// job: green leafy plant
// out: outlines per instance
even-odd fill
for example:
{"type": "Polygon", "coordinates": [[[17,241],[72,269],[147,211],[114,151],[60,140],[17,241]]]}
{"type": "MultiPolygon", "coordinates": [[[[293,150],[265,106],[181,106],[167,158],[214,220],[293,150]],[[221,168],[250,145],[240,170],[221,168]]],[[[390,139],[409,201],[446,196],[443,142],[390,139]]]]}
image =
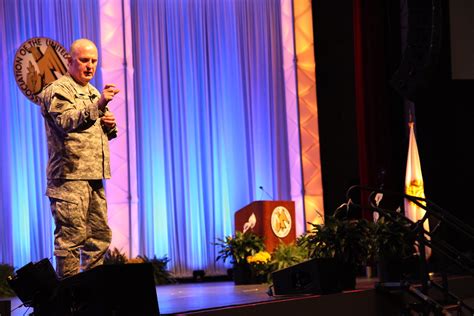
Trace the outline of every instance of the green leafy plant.
{"type": "Polygon", "coordinates": [[[373,253],[373,224],[364,219],[355,219],[339,218],[336,216],[326,216],[324,224],[312,224],[312,229],[300,242],[306,243],[310,258],[335,258],[344,263],[355,265],[365,265],[373,253]]]}
{"type": "Polygon", "coordinates": [[[303,243],[298,243],[298,241],[305,237],[300,236],[296,242],[291,243],[287,244],[280,242],[278,246],[274,249],[271,256],[271,260],[268,267],[267,272],[267,281],[270,282],[272,281],[272,272],[293,266],[309,259],[307,248],[306,249],[307,244],[303,243]]]}
{"type": "Polygon", "coordinates": [[[127,263],[128,259],[125,253],[122,253],[119,249],[115,248],[112,250],[108,249],[104,257],[104,263],[105,265],[118,264],[123,264],[127,263]]]}
{"type": "Polygon", "coordinates": [[[289,243],[291,244],[280,243],[274,250],[272,253],[272,259],[270,263],[271,265],[271,270],[274,271],[286,268],[302,262],[309,259],[308,253],[302,243],[289,243]]]}
{"type": "Polygon", "coordinates": [[[170,284],[177,283],[171,272],[166,268],[170,260],[166,255],[160,258],[155,257],[149,258],[146,256],[138,256],[137,258],[142,259],[144,263],[151,263],[153,267],[155,284],[158,285],[170,284]]]}
{"type": "MultiPolygon", "coordinates": [[[[299,245],[305,247],[310,258],[319,259],[332,263],[327,267],[336,267],[340,271],[334,281],[334,288],[349,289],[355,289],[357,271],[360,266],[366,265],[372,256],[373,252],[373,227],[372,223],[364,219],[358,219],[350,218],[346,215],[349,210],[347,204],[343,204],[330,216],[325,216],[325,224],[316,224],[310,223],[312,226],[311,230],[297,240],[299,245]]],[[[326,273],[334,273],[330,268],[326,273]]]]}
{"type": "Polygon", "coordinates": [[[315,246],[312,242],[312,233],[310,232],[306,232],[296,238],[296,246],[297,246],[304,251],[304,254],[307,259],[311,258],[311,254],[315,251],[315,246]]]}
{"type": "Polygon", "coordinates": [[[385,210],[375,224],[374,232],[375,250],[375,256],[378,266],[378,276],[381,282],[397,282],[402,279],[415,279],[419,278],[419,260],[416,254],[415,242],[416,234],[414,228],[414,223],[396,211],[391,211],[385,210]]]}
{"type": "Polygon", "coordinates": [[[226,236],[224,239],[218,238],[214,245],[218,246],[218,256],[216,257],[216,261],[222,260],[224,263],[228,258],[232,264],[246,264],[246,260],[248,256],[252,256],[261,251],[265,250],[263,238],[259,236],[254,233],[249,231],[244,233],[237,231],[234,236],[226,236]]]}
{"type": "Polygon", "coordinates": [[[7,264],[0,264],[0,297],[12,297],[16,296],[15,292],[12,290],[7,281],[8,277],[13,275],[14,273],[14,267],[7,264]]]}
{"type": "Polygon", "coordinates": [[[388,259],[391,258],[402,258],[411,256],[416,252],[415,245],[415,235],[413,229],[413,223],[397,212],[387,211],[378,219],[374,226],[374,233],[375,248],[374,252],[376,259],[380,260],[382,258],[388,259]]]}
{"type": "Polygon", "coordinates": [[[116,248],[112,250],[108,250],[105,255],[104,264],[131,264],[150,263],[153,268],[154,280],[156,285],[159,285],[176,283],[176,281],[172,274],[167,268],[167,264],[169,263],[170,259],[166,256],[159,258],[156,257],[150,258],[146,256],[137,256],[136,258],[132,258],[128,259],[126,255],[116,248]]]}

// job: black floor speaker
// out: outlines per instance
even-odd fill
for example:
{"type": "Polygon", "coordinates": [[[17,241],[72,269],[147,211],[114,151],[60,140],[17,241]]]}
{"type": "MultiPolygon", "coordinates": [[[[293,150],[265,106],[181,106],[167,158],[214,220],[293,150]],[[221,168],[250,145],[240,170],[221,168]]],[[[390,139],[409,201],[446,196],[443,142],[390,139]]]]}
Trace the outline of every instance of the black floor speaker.
{"type": "Polygon", "coordinates": [[[10,316],[11,314],[11,301],[9,300],[3,300],[5,301],[0,300],[0,316],[10,316]]]}
{"type": "Polygon", "coordinates": [[[35,315],[44,315],[103,316],[152,316],[159,315],[159,311],[152,265],[148,263],[140,264],[103,265],[82,273],[61,280],[55,301],[47,306],[42,306],[43,310],[35,310],[35,315]]]}
{"type": "Polygon", "coordinates": [[[16,274],[7,279],[10,286],[21,301],[27,306],[33,306],[40,303],[46,302],[54,296],[59,285],[59,280],[49,260],[46,258],[35,263],[31,262],[16,271],[16,274]]]}
{"type": "Polygon", "coordinates": [[[330,259],[316,258],[279,270],[272,273],[274,295],[310,294],[326,294],[342,292],[339,274],[340,274],[341,265],[336,259],[330,259]]]}

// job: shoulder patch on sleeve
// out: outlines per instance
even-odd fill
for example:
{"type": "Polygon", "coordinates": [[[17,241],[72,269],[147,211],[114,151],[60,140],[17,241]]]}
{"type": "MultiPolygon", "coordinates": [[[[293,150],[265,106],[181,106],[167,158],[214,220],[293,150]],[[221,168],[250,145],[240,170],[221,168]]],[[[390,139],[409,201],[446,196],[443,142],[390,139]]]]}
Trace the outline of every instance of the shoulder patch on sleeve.
{"type": "Polygon", "coordinates": [[[70,102],[69,98],[68,98],[63,95],[59,93],[54,93],[53,97],[52,97],[53,99],[56,98],[62,101],[68,101],[70,102]]]}
{"type": "Polygon", "coordinates": [[[55,99],[72,103],[74,103],[74,91],[73,91],[66,86],[62,84],[58,84],[53,87],[52,92],[52,101],[55,99]]]}
{"type": "Polygon", "coordinates": [[[62,93],[60,92],[62,91],[55,90],[52,94],[50,106],[50,111],[57,112],[55,111],[60,111],[68,104],[73,104],[73,100],[62,93]]]}

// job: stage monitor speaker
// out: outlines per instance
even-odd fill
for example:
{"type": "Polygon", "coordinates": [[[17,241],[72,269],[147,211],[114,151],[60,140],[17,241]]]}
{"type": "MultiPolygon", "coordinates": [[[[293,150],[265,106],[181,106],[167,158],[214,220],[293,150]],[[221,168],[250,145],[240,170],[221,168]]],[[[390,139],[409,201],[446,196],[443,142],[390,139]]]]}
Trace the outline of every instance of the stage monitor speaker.
{"type": "MultiPolygon", "coordinates": [[[[61,282],[59,293],[59,303],[64,305],[71,311],[73,316],[130,316],[135,315],[152,316],[159,315],[159,310],[154,279],[154,273],[153,266],[149,263],[142,263],[140,264],[102,265],[88,271],[63,279],[61,282]]],[[[62,308],[59,310],[66,310],[62,308]]]]}
{"type": "Polygon", "coordinates": [[[327,294],[341,292],[340,272],[341,266],[335,259],[326,259],[316,258],[291,266],[287,268],[276,271],[272,273],[273,285],[273,295],[311,294],[327,294]]]}
{"type": "Polygon", "coordinates": [[[434,76],[434,72],[435,68],[438,63],[441,47],[442,33],[442,13],[441,0],[404,0],[405,6],[401,7],[402,39],[406,38],[405,42],[406,46],[399,66],[391,78],[391,85],[400,95],[412,101],[416,101],[418,97],[426,92],[434,76]]]}
{"type": "Polygon", "coordinates": [[[4,301],[0,301],[0,316],[11,316],[11,302],[10,300],[6,300],[4,301]]]}
{"type": "Polygon", "coordinates": [[[9,277],[7,281],[15,293],[26,306],[33,306],[49,300],[55,295],[55,291],[59,285],[59,281],[55,272],[48,258],[45,258],[35,263],[31,262],[16,271],[15,275],[9,277]]]}

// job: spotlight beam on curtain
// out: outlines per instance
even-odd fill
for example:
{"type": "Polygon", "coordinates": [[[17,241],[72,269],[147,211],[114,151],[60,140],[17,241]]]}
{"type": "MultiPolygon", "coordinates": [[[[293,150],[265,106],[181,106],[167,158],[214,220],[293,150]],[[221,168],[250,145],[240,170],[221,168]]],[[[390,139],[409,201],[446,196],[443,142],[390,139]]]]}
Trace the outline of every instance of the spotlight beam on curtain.
{"type": "Polygon", "coordinates": [[[138,175],[139,179],[140,251],[148,255],[168,255],[172,261],[172,268],[177,275],[189,274],[191,270],[206,268],[210,273],[223,271],[224,265],[214,263],[216,254],[212,243],[216,237],[232,234],[234,211],[261,197],[259,186],[263,186],[275,199],[290,199],[289,169],[280,19],[280,1],[131,1],[137,119],[138,175]]]}
{"type": "MultiPolygon", "coordinates": [[[[0,66],[1,79],[0,84],[0,99],[2,103],[2,115],[0,115],[0,125],[3,129],[0,133],[0,180],[1,184],[0,205],[0,261],[11,264],[18,268],[31,261],[36,261],[46,257],[52,257],[53,241],[53,228],[48,199],[44,196],[46,181],[46,165],[47,153],[43,121],[39,107],[28,100],[17,87],[13,73],[13,61],[16,51],[23,42],[33,37],[48,37],[57,41],[68,48],[71,42],[78,37],[87,37],[96,42],[100,48],[99,26],[98,15],[99,9],[96,1],[88,0],[79,2],[43,0],[20,1],[0,0],[0,66]],[[87,12],[87,14],[77,14],[77,12],[87,12]]],[[[100,80],[100,72],[92,83],[98,84],[100,80]]]]}
{"type": "MultiPolygon", "coordinates": [[[[172,267],[178,276],[197,268],[207,269],[208,273],[222,273],[226,267],[214,261],[216,254],[212,243],[215,239],[233,233],[234,212],[254,200],[266,198],[258,188],[262,186],[274,199],[291,200],[290,162],[288,156],[287,116],[285,110],[285,94],[281,34],[281,11],[279,1],[149,1],[130,0],[133,56],[137,152],[130,153],[138,164],[139,238],[140,254],[161,256],[167,254],[172,260],[172,267]]],[[[27,100],[16,87],[11,67],[15,50],[24,40],[37,36],[46,36],[58,41],[67,47],[75,38],[86,37],[96,42],[101,52],[99,1],[66,2],[57,0],[18,2],[0,0],[0,24],[1,98],[6,106],[0,119],[4,132],[0,133],[1,149],[0,177],[2,182],[0,228],[0,262],[8,262],[18,267],[28,262],[52,256],[52,222],[47,199],[44,195],[46,152],[42,118],[38,107],[27,100]]],[[[100,70],[92,84],[100,88],[102,83],[100,70]]]]}

